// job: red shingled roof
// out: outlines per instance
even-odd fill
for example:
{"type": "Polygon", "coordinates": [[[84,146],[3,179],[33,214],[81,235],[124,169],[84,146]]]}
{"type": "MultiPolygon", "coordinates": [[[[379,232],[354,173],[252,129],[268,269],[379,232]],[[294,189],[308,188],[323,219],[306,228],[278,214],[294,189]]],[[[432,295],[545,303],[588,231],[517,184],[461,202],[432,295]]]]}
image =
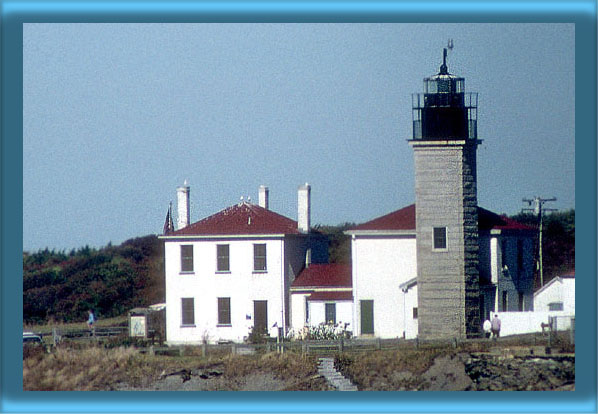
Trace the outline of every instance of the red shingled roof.
{"type": "Polygon", "coordinates": [[[351,265],[345,264],[312,264],[303,270],[292,283],[292,288],[329,287],[352,287],[351,265]]]}
{"type": "Polygon", "coordinates": [[[353,300],[353,296],[351,291],[323,291],[319,292],[315,292],[311,294],[307,299],[313,301],[320,300],[353,300]]]}
{"type": "MultiPolygon", "coordinates": [[[[349,229],[349,231],[358,230],[415,230],[415,225],[416,221],[415,214],[415,203],[401,209],[349,229]]],[[[534,228],[518,222],[504,216],[500,216],[484,208],[478,207],[478,212],[479,230],[486,230],[496,229],[503,230],[534,230],[534,228]]]]}
{"type": "Polygon", "coordinates": [[[408,206],[380,217],[359,225],[348,230],[415,230],[415,203],[408,206]]]}
{"type": "Polygon", "coordinates": [[[169,233],[168,236],[189,235],[233,235],[256,234],[299,234],[297,222],[279,214],[254,204],[244,202],[232,206],[179,230],[169,233]]]}

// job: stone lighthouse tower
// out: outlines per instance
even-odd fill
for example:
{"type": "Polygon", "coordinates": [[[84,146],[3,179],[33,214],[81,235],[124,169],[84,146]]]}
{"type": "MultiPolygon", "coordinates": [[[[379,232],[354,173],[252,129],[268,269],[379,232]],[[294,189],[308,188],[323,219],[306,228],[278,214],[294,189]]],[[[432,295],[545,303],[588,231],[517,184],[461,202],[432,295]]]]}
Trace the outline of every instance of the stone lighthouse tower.
{"type": "Polygon", "coordinates": [[[414,151],[415,167],[417,276],[418,292],[418,328],[420,338],[460,338],[476,336],[480,333],[479,299],[477,183],[476,172],[476,149],[480,142],[477,138],[477,93],[465,93],[464,79],[449,73],[446,64],[447,49],[444,49],[443,63],[438,74],[424,79],[424,93],[412,95],[413,127],[413,138],[409,142],[414,151]]]}

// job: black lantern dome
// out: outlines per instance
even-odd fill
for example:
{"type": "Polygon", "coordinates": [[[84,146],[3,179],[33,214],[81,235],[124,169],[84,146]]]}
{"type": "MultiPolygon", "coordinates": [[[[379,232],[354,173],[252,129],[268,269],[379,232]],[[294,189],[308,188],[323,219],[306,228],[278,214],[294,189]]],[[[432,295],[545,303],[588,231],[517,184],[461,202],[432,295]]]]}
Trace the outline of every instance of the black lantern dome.
{"type": "Polygon", "coordinates": [[[443,55],[443,63],[438,74],[424,79],[424,94],[413,94],[412,98],[413,120],[413,140],[454,140],[477,139],[477,93],[465,93],[465,80],[448,72],[446,61],[447,50],[445,47],[443,55]]]}

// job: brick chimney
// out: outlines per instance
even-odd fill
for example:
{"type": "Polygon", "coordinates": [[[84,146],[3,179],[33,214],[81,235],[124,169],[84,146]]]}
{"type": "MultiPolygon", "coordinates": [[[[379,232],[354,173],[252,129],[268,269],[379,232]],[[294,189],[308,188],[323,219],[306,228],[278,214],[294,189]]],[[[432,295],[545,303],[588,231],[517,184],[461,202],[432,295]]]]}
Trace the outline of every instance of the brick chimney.
{"type": "Polygon", "coordinates": [[[177,223],[177,230],[184,228],[190,224],[190,203],[189,199],[190,189],[185,179],[183,186],[177,187],[177,206],[178,210],[177,223]]]}
{"type": "Polygon", "coordinates": [[[261,185],[259,188],[259,206],[266,209],[269,209],[269,189],[267,186],[261,185]]]}
{"type": "Polygon", "coordinates": [[[311,189],[310,185],[307,183],[298,187],[298,230],[302,233],[309,233],[310,229],[310,212],[311,208],[310,197],[311,189]]]}

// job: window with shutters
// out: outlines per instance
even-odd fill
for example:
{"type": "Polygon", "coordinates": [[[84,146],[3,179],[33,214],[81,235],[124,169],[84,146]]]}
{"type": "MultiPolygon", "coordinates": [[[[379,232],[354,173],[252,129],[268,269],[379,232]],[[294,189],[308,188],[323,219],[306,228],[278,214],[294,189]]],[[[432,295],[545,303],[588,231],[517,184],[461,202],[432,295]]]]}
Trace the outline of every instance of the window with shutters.
{"type": "Polygon", "coordinates": [[[181,298],[182,312],[182,317],[181,326],[195,326],[194,313],[194,298],[181,298]]]}
{"type": "Polygon", "coordinates": [[[329,324],[336,324],[336,304],[334,303],[326,303],[325,306],[325,313],[326,323],[329,324]]]}
{"type": "Polygon", "coordinates": [[[181,245],[181,273],[193,273],[194,271],[193,245],[181,245]]]}
{"type": "Polygon", "coordinates": [[[230,270],[229,244],[224,244],[222,245],[217,245],[217,272],[229,272],[230,270]]]}
{"type": "Polygon", "coordinates": [[[231,325],[231,307],[230,298],[218,298],[218,325],[231,325]]]}
{"type": "Polygon", "coordinates": [[[254,272],[267,272],[266,249],[266,244],[254,244],[254,272]]]}

